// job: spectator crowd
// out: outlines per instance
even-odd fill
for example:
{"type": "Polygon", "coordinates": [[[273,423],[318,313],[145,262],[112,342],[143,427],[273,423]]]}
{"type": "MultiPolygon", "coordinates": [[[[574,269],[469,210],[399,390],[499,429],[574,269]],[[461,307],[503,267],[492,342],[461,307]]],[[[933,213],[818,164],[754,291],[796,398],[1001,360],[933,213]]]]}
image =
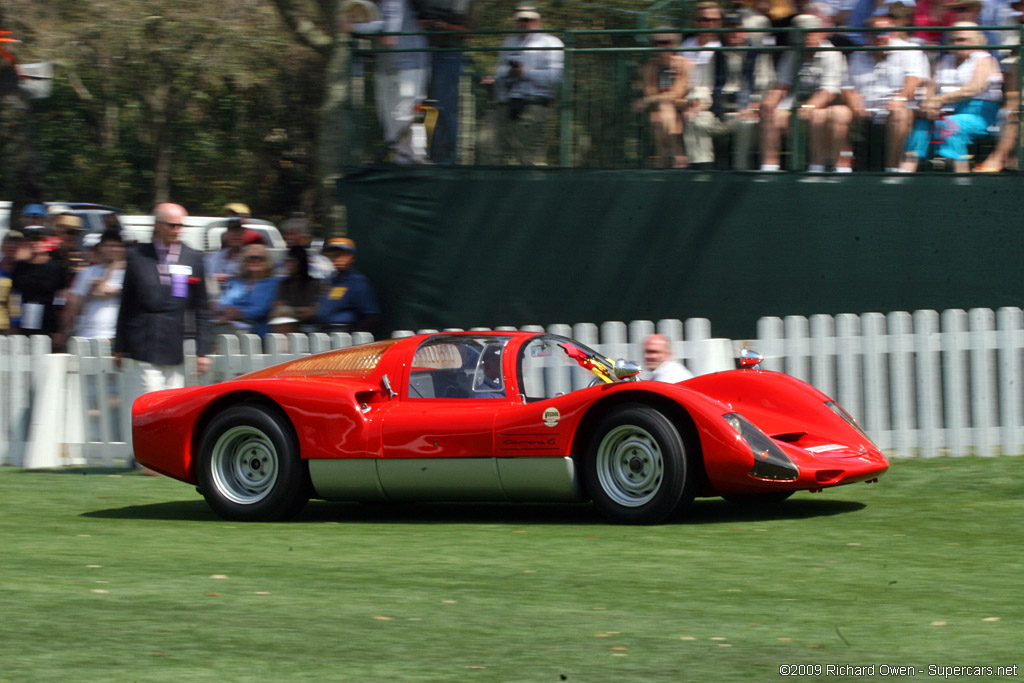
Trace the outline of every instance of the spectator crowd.
{"type": "MultiPolygon", "coordinates": [[[[850,172],[857,169],[907,173],[932,167],[964,172],[997,172],[1015,166],[1018,108],[1016,46],[1020,31],[989,29],[1021,24],[1021,0],[694,0],[685,26],[667,26],[636,34],[650,49],[637,67],[632,108],[645,124],[646,165],[659,168],[792,170],[850,172]]],[[[452,13],[453,3],[428,0],[380,0],[376,8],[344,27],[364,38],[378,33],[375,90],[386,150],[380,159],[400,164],[451,164],[458,158],[458,81],[463,67],[463,38],[472,27],[472,12],[452,13]],[[437,112],[424,126],[423,102],[437,112]]],[[[480,79],[492,101],[476,132],[476,162],[486,165],[545,165],[548,159],[552,114],[564,87],[565,45],[542,27],[542,9],[532,2],[515,5],[511,17],[515,31],[503,40],[493,73],[480,79]]],[[[349,0],[362,9],[371,3],[349,0]]]]}
{"type": "Polygon", "coordinates": [[[261,232],[247,227],[249,208],[236,202],[225,206],[226,223],[221,249],[204,254],[183,243],[182,234],[188,214],[180,204],[162,203],[154,207],[152,240],[138,243],[120,225],[115,212],[105,215],[103,232],[90,231],[69,206],[32,203],[21,208],[20,219],[3,235],[0,265],[0,335],[49,335],[53,352],[65,351],[69,337],[108,340],[116,369],[127,371],[126,397],[128,405],[142,393],[186,386],[185,340],[195,339],[197,373],[208,370],[218,334],[258,334],[299,332],[374,331],[381,314],[368,279],[354,268],[357,247],[351,238],[328,238],[320,254],[311,248],[308,221],[297,214],[281,225],[288,249],[278,265],[261,232]]]}
{"type": "Polygon", "coordinates": [[[374,331],[381,314],[368,279],[355,269],[356,244],[349,238],[330,238],[321,251],[312,250],[309,222],[297,215],[281,224],[287,250],[278,264],[260,232],[246,228],[250,210],[243,204],[228,204],[221,249],[201,255],[181,243],[180,235],[187,212],[176,204],[161,204],[154,212],[153,241],[139,244],[128,230],[122,229],[114,212],[107,215],[103,232],[87,231],[82,219],[62,204],[32,204],[25,205],[2,239],[0,266],[0,334],[48,335],[55,351],[64,351],[70,336],[107,340],[130,358],[142,357],[167,340],[179,350],[168,355],[177,360],[185,334],[210,341],[218,333],[252,333],[264,336],[269,332],[374,331]]]}
{"type": "Polygon", "coordinates": [[[733,3],[699,0],[694,6],[694,26],[688,37],[670,26],[652,34],[653,53],[642,67],[634,109],[648,115],[652,144],[649,166],[782,170],[788,139],[800,131],[807,166],[788,165],[792,170],[848,172],[857,169],[912,173],[922,168],[945,167],[957,172],[997,172],[1015,164],[1018,110],[1016,51],[1001,47],[1018,44],[1019,30],[982,31],[979,27],[1020,25],[1022,4],[1017,0],[798,0],[790,14],[777,12],[769,0],[733,3]],[[982,160],[977,155],[984,140],[991,140],[992,153],[982,160]],[[922,30],[927,27],[946,27],[950,30],[922,30]]]}

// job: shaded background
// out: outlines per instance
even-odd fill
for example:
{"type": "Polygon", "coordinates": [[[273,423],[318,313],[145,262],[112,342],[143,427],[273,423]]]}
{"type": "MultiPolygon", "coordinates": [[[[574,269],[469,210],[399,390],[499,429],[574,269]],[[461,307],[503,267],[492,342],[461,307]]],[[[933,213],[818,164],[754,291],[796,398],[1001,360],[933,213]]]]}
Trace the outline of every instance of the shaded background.
{"type": "Polygon", "coordinates": [[[1020,177],[897,176],[700,173],[550,169],[432,169],[370,169],[345,177],[338,186],[349,212],[349,230],[359,247],[357,267],[370,277],[383,306],[387,329],[516,325],[698,317],[710,318],[715,336],[742,338],[754,337],[759,316],[1012,306],[1024,305],[1021,282],[1020,177]]]}

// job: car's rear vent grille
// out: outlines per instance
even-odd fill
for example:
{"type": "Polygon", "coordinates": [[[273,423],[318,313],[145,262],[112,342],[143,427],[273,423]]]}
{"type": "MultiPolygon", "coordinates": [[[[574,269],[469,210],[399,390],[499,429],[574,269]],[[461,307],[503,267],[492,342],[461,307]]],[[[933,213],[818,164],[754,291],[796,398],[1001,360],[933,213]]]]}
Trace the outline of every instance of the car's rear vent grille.
{"type": "Polygon", "coordinates": [[[292,377],[311,376],[342,373],[352,375],[367,375],[375,369],[383,355],[397,340],[392,339],[328,352],[298,359],[245,375],[244,379],[255,379],[269,377],[292,377]]]}

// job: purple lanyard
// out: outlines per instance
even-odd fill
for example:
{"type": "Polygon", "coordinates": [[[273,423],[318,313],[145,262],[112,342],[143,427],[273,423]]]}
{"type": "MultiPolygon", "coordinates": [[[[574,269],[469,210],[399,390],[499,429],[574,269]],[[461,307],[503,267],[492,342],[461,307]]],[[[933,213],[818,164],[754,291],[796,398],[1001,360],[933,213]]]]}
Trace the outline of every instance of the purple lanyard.
{"type": "Polygon", "coordinates": [[[180,244],[176,243],[164,250],[160,250],[165,254],[164,258],[158,259],[158,271],[160,278],[161,285],[166,286],[171,286],[171,280],[169,270],[169,265],[176,265],[180,252],[180,244]]]}

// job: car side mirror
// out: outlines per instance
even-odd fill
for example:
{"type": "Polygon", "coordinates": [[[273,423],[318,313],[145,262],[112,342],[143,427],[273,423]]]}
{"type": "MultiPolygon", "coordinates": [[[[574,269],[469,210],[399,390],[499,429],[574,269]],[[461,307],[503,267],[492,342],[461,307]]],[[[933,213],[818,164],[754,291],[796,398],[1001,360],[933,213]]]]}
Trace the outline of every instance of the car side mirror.
{"type": "Polygon", "coordinates": [[[613,372],[617,379],[622,380],[633,378],[640,374],[641,369],[638,363],[620,358],[615,361],[613,372]]]}
{"type": "Polygon", "coordinates": [[[744,347],[739,354],[739,368],[759,369],[760,364],[763,360],[763,356],[754,350],[744,347]]]}

